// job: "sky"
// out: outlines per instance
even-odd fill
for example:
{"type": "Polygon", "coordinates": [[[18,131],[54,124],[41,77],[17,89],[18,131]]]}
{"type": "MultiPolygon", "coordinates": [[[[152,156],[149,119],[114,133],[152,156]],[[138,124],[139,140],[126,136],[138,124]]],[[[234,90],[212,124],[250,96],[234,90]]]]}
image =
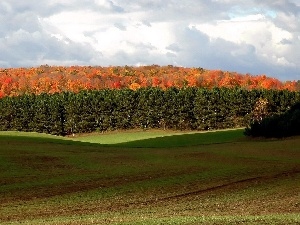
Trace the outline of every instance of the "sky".
{"type": "Polygon", "coordinates": [[[284,81],[289,80],[300,80],[300,0],[249,0],[245,1],[231,0],[140,0],[136,1],[122,0],[54,0],[0,0],[0,68],[21,67],[33,67],[47,64],[67,66],[73,65],[108,66],[115,66],[169,65],[191,67],[201,67],[207,69],[218,69],[256,75],[264,74],[284,81]]]}

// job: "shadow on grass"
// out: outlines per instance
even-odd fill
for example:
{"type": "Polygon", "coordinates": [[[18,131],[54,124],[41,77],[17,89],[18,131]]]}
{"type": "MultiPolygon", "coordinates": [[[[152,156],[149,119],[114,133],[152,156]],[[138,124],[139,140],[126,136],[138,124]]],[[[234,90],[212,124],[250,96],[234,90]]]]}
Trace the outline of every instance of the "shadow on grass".
{"type": "Polygon", "coordinates": [[[16,143],[22,143],[27,144],[25,143],[45,144],[56,144],[65,145],[84,146],[99,146],[100,144],[95,143],[83,142],[70,140],[61,138],[57,138],[54,136],[45,137],[36,135],[37,136],[30,136],[26,135],[22,136],[22,135],[17,136],[1,134],[0,137],[0,144],[5,142],[6,143],[11,143],[9,142],[16,143]]]}

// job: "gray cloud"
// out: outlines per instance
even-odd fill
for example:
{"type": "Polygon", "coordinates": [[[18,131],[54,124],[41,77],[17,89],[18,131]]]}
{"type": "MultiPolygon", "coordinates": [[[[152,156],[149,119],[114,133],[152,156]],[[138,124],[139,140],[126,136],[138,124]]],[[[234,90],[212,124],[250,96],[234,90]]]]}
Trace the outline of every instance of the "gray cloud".
{"type": "Polygon", "coordinates": [[[179,30],[180,36],[178,34],[178,44],[180,43],[181,52],[179,52],[178,57],[181,62],[185,65],[191,66],[195,65],[199,65],[201,67],[208,68],[227,69],[234,70],[234,57],[229,52],[238,50],[237,46],[230,42],[226,41],[222,39],[210,40],[208,36],[194,28],[186,28],[183,30],[179,30]]]}
{"type": "Polygon", "coordinates": [[[293,44],[294,43],[290,40],[286,39],[282,39],[280,42],[280,44],[287,45],[293,44]]]}
{"type": "Polygon", "coordinates": [[[143,24],[149,27],[151,27],[151,23],[148,21],[147,20],[143,20],[142,23],[143,24]]]}
{"type": "Polygon", "coordinates": [[[126,30],[126,26],[123,24],[118,22],[114,24],[114,26],[121,30],[125,31],[126,30]]]}
{"type": "Polygon", "coordinates": [[[170,50],[174,52],[178,52],[182,50],[181,49],[180,46],[176,43],[174,43],[166,47],[167,50],[170,50]]]}
{"type": "Polygon", "coordinates": [[[37,32],[35,33],[26,33],[24,30],[19,32],[15,33],[8,39],[0,39],[1,44],[0,46],[0,50],[3,54],[0,55],[0,66],[5,67],[36,66],[47,63],[64,64],[65,61],[68,64],[91,64],[95,63],[95,59],[99,59],[100,63],[100,57],[99,53],[89,46],[82,44],[71,42],[67,44],[63,41],[59,40],[54,37],[50,37],[46,35],[37,32]]]}
{"type": "Polygon", "coordinates": [[[295,3],[295,2],[288,0],[275,0],[277,1],[271,0],[264,0],[266,1],[255,0],[255,2],[265,8],[267,7],[268,8],[273,9],[276,11],[283,12],[288,15],[290,15],[292,14],[296,16],[300,14],[300,6],[296,4],[295,3]]]}

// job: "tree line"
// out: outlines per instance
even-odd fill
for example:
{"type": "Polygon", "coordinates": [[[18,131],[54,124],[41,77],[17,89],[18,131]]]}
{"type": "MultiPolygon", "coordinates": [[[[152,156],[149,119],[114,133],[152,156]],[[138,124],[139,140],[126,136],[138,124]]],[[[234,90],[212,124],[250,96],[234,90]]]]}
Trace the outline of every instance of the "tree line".
{"type": "Polygon", "coordinates": [[[78,93],[70,92],[64,92],[52,94],[28,94],[0,99],[0,130],[32,131],[58,135],[67,135],[79,133],[100,132],[121,129],[133,129],[138,128],[147,129],[151,128],[185,130],[210,130],[243,127],[247,126],[260,118],[272,115],[279,115],[284,113],[300,100],[300,93],[283,90],[249,90],[241,88],[214,88],[210,89],[193,87],[179,88],[172,87],[164,90],[156,87],[133,89],[117,89],[85,90],[78,93]],[[262,99],[267,103],[261,107],[258,106],[262,99]]]}

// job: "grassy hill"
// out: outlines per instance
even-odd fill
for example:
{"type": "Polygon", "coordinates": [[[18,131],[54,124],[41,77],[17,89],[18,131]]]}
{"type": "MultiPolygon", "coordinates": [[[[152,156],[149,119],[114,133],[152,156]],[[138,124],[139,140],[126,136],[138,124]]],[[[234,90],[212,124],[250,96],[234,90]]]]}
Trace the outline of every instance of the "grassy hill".
{"type": "Polygon", "coordinates": [[[231,130],[217,132],[199,133],[179,133],[152,131],[129,133],[120,132],[103,135],[95,135],[66,138],[30,133],[0,132],[0,224],[175,224],[300,224],[300,137],[279,140],[249,139],[242,136],[243,130],[231,130]]]}

